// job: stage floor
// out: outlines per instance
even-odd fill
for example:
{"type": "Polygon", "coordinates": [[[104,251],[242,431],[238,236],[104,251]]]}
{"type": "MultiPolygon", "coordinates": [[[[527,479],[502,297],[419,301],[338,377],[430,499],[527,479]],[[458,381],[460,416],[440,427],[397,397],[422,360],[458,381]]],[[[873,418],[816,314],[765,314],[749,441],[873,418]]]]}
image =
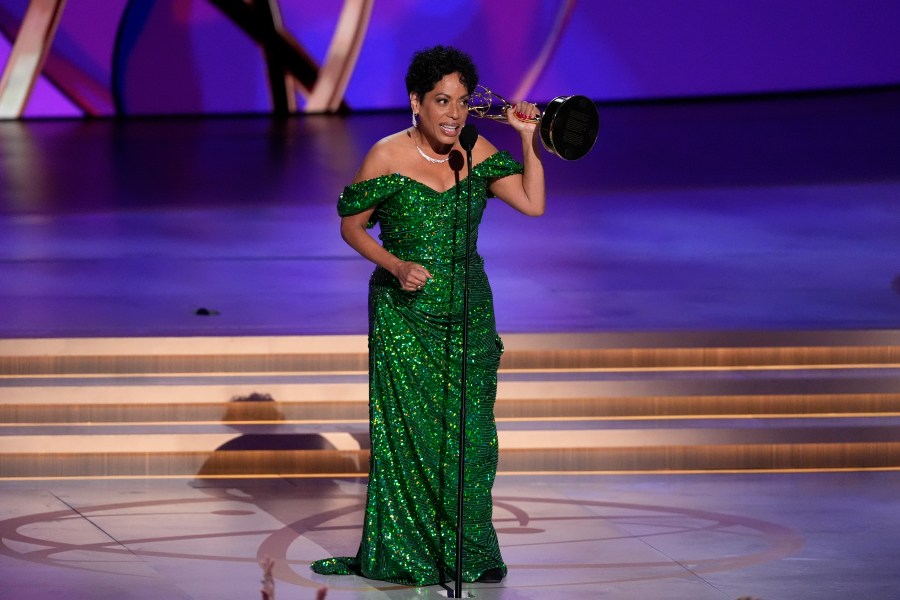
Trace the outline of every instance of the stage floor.
{"type": "MultiPolygon", "coordinates": [[[[723,600],[751,597],[766,600],[842,600],[848,598],[893,598],[900,587],[900,521],[897,517],[900,472],[807,474],[560,477],[500,477],[495,487],[495,521],[509,575],[501,584],[473,584],[463,587],[484,600],[590,599],[723,600]]],[[[260,558],[274,558],[277,599],[314,599],[317,587],[328,586],[328,600],[359,598],[446,598],[443,587],[406,588],[356,577],[323,577],[310,572],[309,561],[334,554],[354,554],[358,545],[365,491],[362,480],[182,481],[142,480],[3,484],[0,500],[0,598],[46,600],[67,597],[119,600],[236,600],[259,598],[260,558]]]]}
{"type": "MultiPolygon", "coordinates": [[[[500,332],[688,331],[897,329],[900,321],[900,90],[871,93],[696,103],[601,106],[602,131],[594,150],[579,162],[545,157],[550,208],[542,219],[523,217],[497,201],[488,208],[479,244],[495,293],[500,332]]],[[[406,125],[406,114],[385,113],[342,117],[318,116],[275,122],[259,117],[194,120],[0,122],[0,338],[354,334],[366,332],[366,285],[372,267],[339,239],[335,200],[373,141],[406,125]]],[[[518,147],[505,125],[473,119],[487,138],[515,153],[518,147]]]]}

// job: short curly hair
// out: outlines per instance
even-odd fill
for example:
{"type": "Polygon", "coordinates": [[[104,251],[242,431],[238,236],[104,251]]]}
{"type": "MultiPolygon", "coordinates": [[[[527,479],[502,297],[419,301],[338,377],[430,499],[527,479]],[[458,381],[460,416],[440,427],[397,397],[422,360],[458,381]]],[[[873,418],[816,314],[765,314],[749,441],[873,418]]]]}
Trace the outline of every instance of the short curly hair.
{"type": "Polygon", "coordinates": [[[469,93],[473,92],[478,82],[477,70],[470,56],[456,48],[438,45],[428,49],[419,51],[414,54],[408,68],[405,81],[408,93],[416,93],[421,100],[427,92],[432,90],[439,81],[448,74],[459,73],[461,81],[469,93]]]}

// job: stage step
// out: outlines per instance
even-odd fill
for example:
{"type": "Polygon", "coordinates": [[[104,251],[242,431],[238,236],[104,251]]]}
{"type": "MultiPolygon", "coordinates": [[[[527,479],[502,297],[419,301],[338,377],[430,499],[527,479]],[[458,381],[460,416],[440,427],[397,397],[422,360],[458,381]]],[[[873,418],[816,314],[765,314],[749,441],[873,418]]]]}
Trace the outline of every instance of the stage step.
{"type": "MultiPolygon", "coordinates": [[[[850,332],[637,333],[506,335],[496,410],[501,449],[500,473],[605,473],[900,469],[900,331],[850,332]]],[[[368,462],[366,344],[364,335],[246,338],[169,338],[0,340],[0,479],[133,477],[301,477],[365,475],[368,462]]]]}

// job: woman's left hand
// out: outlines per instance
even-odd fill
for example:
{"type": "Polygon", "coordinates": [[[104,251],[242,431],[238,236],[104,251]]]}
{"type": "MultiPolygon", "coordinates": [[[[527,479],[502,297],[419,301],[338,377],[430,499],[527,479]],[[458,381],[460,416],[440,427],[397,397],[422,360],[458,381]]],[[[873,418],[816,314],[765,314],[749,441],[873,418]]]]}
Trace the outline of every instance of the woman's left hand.
{"type": "Polygon", "coordinates": [[[541,113],[535,104],[528,102],[520,101],[508,108],[506,114],[508,123],[518,131],[523,132],[532,132],[536,129],[538,120],[541,113]]]}

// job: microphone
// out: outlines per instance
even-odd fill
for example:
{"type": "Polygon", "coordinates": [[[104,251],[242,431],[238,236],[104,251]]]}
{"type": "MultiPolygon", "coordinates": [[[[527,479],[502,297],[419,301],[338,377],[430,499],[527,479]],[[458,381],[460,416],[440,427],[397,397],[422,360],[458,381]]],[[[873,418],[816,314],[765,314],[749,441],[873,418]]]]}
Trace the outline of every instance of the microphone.
{"type": "Polygon", "coordinates": [[[459,137],[460,146],[468,153],[470,154],[478,138],[478,132],[476,127],[470,124],[468,124],[463,127],[459,137]]]}
{"type": "MultiPolygon", "coordinates": [[[[470,275],[469,270],[471,251],[471,245],[468,240],[471,231],[472,183],[472,150],[478,138],[478,133],[475,126],[468,124],[462,128],[459,137],[459,144],[466,152],[468,166],[466,207],[465,230],[466,234],[464,266],[462,336],[461,379],[461,397],[459,417],[459,437],[457,514],[456,563],[455,591],[451,597],[460,598],[462,585],[463,528],[465,464],[466,449],[465,444],[466,436],[467,368],[469,352],[469,293],[470,275]]],[[[456,185],[457,202],[461,202],[460,185],[456,185]]]]}

